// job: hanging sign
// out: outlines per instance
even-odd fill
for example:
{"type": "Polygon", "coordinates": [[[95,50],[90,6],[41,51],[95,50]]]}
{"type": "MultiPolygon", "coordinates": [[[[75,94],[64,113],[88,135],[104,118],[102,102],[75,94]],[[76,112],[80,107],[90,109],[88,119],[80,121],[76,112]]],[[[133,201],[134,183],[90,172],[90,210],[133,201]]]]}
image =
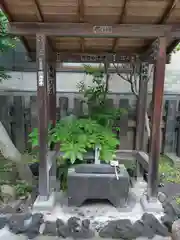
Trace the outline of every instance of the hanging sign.
{"type": "Polygon", "coordinates": [[[93,28],[93,32],[99,34],[108,34],[113,32],[112,26],[108,26],[104,25],[106,26],[94,26],[93,28]]]}
{"type": "Polygon", "coordinates": [[[106,56],[92,55],[82,55],[81,58],[81,62],[104,62],[106,60],[106,56]]]}
{"type": "Polygon", "coordinates": [[[113,63],[114,62],[129,62],[133,60],[135,60],[135,56],[119,55],[114,54],[112,55],[113,54],[105,55],[94,55],[90,54],[92,55],[81,55],[81,62],[105,62],[106,60],[113,63]]]}
{"type": "Polygon", "coordinates": [[[56,62],[75,62],[80,63],[78,62],[91,63],[99,63],[107,61],[110,63],[126,63],[134,61],[139,57],[134,54],[128,54],[110,53],[95,54],[89,53],[91,54],[79,53],[71,53],[73,54],[67,53],[68,54],[60,53],[56,53],[56,62]]]}
{"type": "Polygon", "coordinates": [[[50,95],[54,93],[55,91],[55,87],[53,83],[54,83],[55,79],[54,78],[55,74],[54,67],[53,69],[52,65],[49,66],[48,79],[48,94],[50,95]]]}

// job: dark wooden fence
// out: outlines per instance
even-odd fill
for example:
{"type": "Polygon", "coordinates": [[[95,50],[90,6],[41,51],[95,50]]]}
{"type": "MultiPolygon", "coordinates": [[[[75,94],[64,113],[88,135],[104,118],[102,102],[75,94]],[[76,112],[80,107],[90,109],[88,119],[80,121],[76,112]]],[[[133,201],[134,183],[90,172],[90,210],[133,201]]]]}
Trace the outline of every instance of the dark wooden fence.
{"type": "MultiPolygon", "coordinates": [[[[21,152],[27,151],[31,147],[28,141],[28,135],[33,128],[37,127],[37,107],[36,96],[9,96],[0,95],[0,119],[4,125],[7,131],[15,145],[21,152]]],[[[161,127],[162,137],[161,152],[175,153],[180,157],[180,105],[179,100],[170,100],[165,101],[163,108],[163,114],[161,127]]],[[[116,101],[116,107],[128,109],[128,114],[123,116],[118,124],[121,129],[119,139],[120,137],[120,149],[134,149],[135,145],[136,119],[136,103],[131,101],[128,95],[127,98],[123,97],[114,102],[114,99],[109,98],[108,102],[111,107],[116,101]]],[[[74,97],[71,101],[70,105],[70,98],[62,96],[58,98],[57,105],[57,120],[65,116],[71,112],[76,115],[80,116],[83,112],[87,111],[87,107],[86,107],[81,99],[74,97]]],[[[151,111],[149,109],[149,116],[151,115],[151,111]]],[[[147,150],[148,148],[148,140],[147,142],[147,150]]]]}

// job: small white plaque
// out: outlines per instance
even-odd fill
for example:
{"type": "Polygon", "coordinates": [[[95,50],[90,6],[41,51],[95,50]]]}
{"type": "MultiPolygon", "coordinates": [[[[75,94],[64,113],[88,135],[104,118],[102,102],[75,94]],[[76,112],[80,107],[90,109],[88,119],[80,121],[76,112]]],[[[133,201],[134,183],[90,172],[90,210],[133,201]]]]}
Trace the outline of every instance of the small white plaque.
{"type": "Polygon", "coordinates": [[[114,160],[113,159],[110,163],[111,166],[118,167],[119,166],[119,162],[114,160]]]}
{"type": "Polygon", "coordinates": [[[38,74],[38,85],[40,86],[44,86],[44,75],[43,71],[39,71],[38,74]]]}
{"type": "Polygon", "coordinates": [[[112,26],[108,26],[104,25],[106,26],[94,26],[93,28],[93,32],[99,34],[97,33],[102,34],[112,33],[113,29],[112,26]]]}

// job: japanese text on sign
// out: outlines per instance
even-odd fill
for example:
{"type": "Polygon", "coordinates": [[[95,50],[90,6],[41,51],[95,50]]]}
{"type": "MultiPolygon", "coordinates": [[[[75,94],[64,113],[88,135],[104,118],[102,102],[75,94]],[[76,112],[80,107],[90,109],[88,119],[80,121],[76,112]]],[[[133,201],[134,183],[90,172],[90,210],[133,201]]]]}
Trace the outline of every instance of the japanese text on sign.
{"type": "Polygon", "coordinates": [[[44,86],[44,75],[43,71],[39,71],[38,74],[38,86],[44,86]]]}
{"type": "Polygon", "coordinates": [[[93,28],[93,32],[98,34],[99,33],[103,34],[104,32],[104,34],[108,33],[112,33],[112,26],[94,26],[93,28]]]}

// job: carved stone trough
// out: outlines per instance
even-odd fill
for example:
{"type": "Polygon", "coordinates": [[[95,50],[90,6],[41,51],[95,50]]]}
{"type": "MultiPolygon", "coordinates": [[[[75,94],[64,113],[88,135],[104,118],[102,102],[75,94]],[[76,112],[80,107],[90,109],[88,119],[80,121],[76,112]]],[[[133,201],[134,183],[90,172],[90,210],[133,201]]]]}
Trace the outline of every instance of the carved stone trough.
{"type": "Polygon", "coordinates": [[[67,181],[68,185],[67,195],[68,197],[68,204],[72,206],[81,206],[85,201],[90,199],[99,200],[108,200],[116,207],[123,207],[126,203],[128,197],[130,181],[128,173],[124,165],[120,165],[120,170],[118,173],[118,177],[116,176],[114,167],[107,164],[81,164],[69,169],[67,181]]]}

